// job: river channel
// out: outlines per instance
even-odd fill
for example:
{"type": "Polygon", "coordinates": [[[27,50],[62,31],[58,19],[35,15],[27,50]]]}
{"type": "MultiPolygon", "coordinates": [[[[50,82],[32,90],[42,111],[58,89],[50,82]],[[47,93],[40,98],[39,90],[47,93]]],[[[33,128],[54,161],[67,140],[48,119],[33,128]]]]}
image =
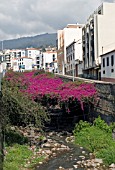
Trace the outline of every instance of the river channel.
{"type": "MultiPolygon", "coordinates": [[[[53,157],[47,162],[46,162],[43,164],[39,166],[37,166],[36,170],[56,170],[61,169],[62,166],[62,169],[72,170],[76,169],[76,163],[77,161],[82,160],[82,156],[85,156],[85,159],[88,159],[89,157],[88,151],[85,150],[81,147],[75,145],[69,142],[69,143],[65,140],[67,136],[71,136],[71,134],[69,133],[66,134],[62,133],[55,133],[55,135],[50,136],[49,137],[47,133],[47,136],[48,138],[56,141],[56,142],[66,146],[71,149],[69,149],[69,150],[61,152],[62,153],[57,153],[55,157],[53,157]],[[85,154],[82,154],[82,152],[85,152],[85,154]]],[[[78,170],[82,170],[85,168],[77,168],[78,170]]]]}

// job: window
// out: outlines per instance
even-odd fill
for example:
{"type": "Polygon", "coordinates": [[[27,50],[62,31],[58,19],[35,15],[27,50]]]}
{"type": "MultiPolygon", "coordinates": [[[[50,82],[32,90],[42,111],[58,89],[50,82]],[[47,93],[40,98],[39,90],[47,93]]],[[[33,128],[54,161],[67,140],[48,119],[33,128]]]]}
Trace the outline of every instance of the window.
{"type": "Polygon", "coordinates": [[[45,63],[45,66],[48,67],[48,63],[45,63]]]}
{"type": "Polygon", "coordinates": [[[115,65],[114,64],[114,55],[111,55],[111,66],[115,65]]]}
{"type": "Polygon", "coordinates": [[[72,68],[72,63],[71,65],[71,70],[72,68]]]}
{"type": "Polygon", "coordinates": [[[105,74],[105,70],[104,69],[103,74],[105,74]]]}
{"type": "Polygon", "coordinates": [[[74,54],[73,52],[73,59],[75,59],[74,54]]]}
{"type": "Polygon", "coordinates": [[[71,62],[72,60],[72,54],[71,56],[71,62]]]}
{"type": "Polygon", "coordinates": [[[107,57],[107,66],[109,66],[109,57],[107,57]]]}
{"type": "Polygon", "coordinates": [[[53,54],[53,61],[55,61],[55,54],[53,54]]]}
{"type": "Polygon", "coordinates": [[[99,9],[98,14],[101,14],[101,10],[100,11],[99,9]]]}
{"type": "Polygon", "coordinates": [[[105,67],[105,58],[103,58],[103,67],[105,67]]]}
{"type": "Polygon", "coordinates": [[[112,74],[114,71],[114,69],[111,69],[112,74]]]}

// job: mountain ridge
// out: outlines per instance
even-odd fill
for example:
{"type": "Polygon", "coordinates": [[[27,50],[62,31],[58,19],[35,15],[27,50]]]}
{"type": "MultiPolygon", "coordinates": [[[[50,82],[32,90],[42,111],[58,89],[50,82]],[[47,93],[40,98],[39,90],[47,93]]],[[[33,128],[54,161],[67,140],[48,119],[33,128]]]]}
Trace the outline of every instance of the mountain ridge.
{"type": "Polygon", "coordinates": [[[0,50],[5,49],[23,49],[32,47],[34,48],[38,48],[50,46],[56,46],[56,42],[57,34],[55,33],[46,33],[44,34],[43,34],[32,36],[23,37],[15,39],[6,40],[2,41],[0,41],[0,50]],[[3,41],[3,46],[2,44],[3,41]]]}

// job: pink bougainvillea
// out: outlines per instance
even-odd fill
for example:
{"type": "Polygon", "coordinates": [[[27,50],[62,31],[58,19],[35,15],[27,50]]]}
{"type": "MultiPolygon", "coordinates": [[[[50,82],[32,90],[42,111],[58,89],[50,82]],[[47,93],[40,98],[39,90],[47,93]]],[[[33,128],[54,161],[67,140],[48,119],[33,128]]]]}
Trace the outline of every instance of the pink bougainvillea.
{"type": "Polygon", "coordinates": [[[69,102],[70,100],[74,101],[76,100],[80,102],[81,104],[82,110],[83,108],[83,102],[87,102],[89,101],[93,103],[95,100],[97,96],[97,94],[94,84],[88,83],[82,83],[79,85],[76,84],[71,82],[65,83],[60,78],[54,77],[53,78],[46,74],[38,74],[36,75],[34,70],[34,72],[20,73],[22,74],[16,73],[7,73],[6,78],[12,85],[18,86],[20,91],[21,91],[25,94],[29,95],[33,100],[38,99],[42,99],[44,96],[51,99],[57,99],[58,104],[60,104],[62,102],[69,102]]]}

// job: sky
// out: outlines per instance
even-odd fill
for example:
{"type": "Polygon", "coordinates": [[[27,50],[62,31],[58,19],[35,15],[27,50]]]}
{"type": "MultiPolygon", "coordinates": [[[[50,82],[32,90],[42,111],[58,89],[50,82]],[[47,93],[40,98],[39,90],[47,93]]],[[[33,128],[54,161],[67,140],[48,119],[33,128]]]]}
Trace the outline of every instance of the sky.
{"type": "Polygon", "coordinates": [[[82,24],[86,23],[87,19],[88,18],[90,14],[92,14],[94,10],[104,2],[115,2],[115,0],[0,0],[0,41],[10,39],[23,37],[28,36],[32,36],[41,34],[46,33],[56,33],[58,29],[62,29],[68,24],[73,24],[77,23],[82,24]]]}

